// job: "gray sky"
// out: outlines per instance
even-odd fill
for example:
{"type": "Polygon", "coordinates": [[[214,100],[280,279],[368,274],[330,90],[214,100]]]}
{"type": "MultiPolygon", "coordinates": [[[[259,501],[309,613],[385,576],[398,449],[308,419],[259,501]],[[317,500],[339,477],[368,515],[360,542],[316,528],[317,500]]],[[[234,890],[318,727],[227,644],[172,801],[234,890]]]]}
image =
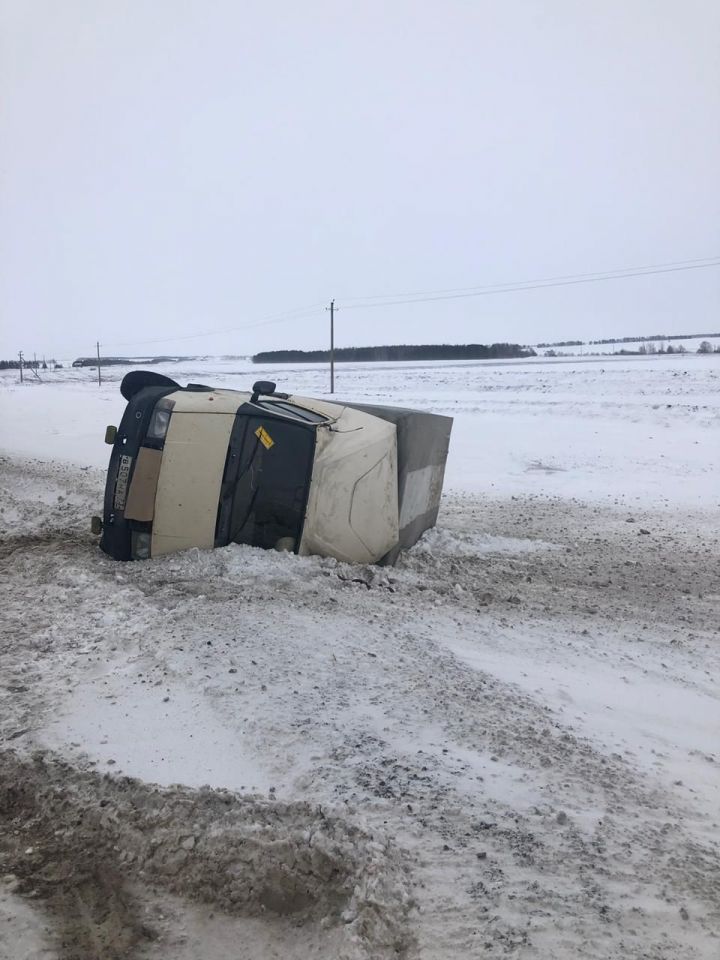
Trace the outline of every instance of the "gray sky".
{"type": "Polygon", "coordinates": [[[714,268],[575,286],[353,311],[348,298],[488,285],[720,255],[720,4],[715,0],[396,0],[245,2],[217,0],[0,0],[0,353],[88,354],[99,337],[105,352],[249,353],[264,348],[325,346],[328,318],[321,303],[338,298],[337,343],[521,341],[720,329],[720,268],[714,268]],[[189,340],[190,335],[247,325],[315,304],[290,320],[189,340]]]}

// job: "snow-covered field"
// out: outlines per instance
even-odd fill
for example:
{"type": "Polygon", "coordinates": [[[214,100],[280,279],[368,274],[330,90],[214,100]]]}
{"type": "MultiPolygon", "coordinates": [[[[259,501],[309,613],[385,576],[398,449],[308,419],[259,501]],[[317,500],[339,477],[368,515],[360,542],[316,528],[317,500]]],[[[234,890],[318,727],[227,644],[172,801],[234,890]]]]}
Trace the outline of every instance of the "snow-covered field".
{"type": "MultiPolygon", "coordinates": [[[[91,370],[64,369],[22,386],[10,371],[0,380],[0,526],[4,608],[0,691],[0,957],[19,958],[388,958],[718,958],[720,923],[720,579],[720,357],[691,355],[599,361],[344,365],[337,368],[337,396],[427,408],[456,417],[440,524],[393,569],[359,567],[238,547],[120,565],[99,554],[87,520],[101,508],[106,424],[120,421],[119,367],[100,388],[91,370]]],[[[228,360],[161,367],[179,380],[246,388],[256,379],[272,379],[291,393],[324,395],[328,371],[321,367],[259,367],[228,360]]]]}

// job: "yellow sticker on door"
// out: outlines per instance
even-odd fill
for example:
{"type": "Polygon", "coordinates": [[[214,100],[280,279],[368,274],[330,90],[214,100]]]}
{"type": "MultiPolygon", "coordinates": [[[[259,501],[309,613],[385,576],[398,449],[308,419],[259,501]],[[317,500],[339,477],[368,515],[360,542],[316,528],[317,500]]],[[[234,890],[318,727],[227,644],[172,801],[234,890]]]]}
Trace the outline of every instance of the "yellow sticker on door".
{"type": "Polygon", "coordinates": [[[268,450],[274,445],[274,441],[265,429],[261,425],[255,432],[255,434],[266,449],[268,450]]]}

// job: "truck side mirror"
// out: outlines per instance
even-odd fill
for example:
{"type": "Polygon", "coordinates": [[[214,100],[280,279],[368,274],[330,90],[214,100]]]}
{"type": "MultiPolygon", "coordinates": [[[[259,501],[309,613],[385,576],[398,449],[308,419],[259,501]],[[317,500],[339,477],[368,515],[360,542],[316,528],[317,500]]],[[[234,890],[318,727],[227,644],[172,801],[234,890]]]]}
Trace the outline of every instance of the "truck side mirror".
{"type": "Polygon", "coordinates": [[[270,395],[274,394],[276,387],[276,383],[269,381],[258,381],[253,384],[253,391],[250,403],[255,403],[258,399],[260,395],[270,395]]]}
{"type": "Polygon", "coordinates": [[[114,444],[117,434],[117,427],[110,425],[106,427],[105,436],[105,443],[110,445],[114,444]]]}

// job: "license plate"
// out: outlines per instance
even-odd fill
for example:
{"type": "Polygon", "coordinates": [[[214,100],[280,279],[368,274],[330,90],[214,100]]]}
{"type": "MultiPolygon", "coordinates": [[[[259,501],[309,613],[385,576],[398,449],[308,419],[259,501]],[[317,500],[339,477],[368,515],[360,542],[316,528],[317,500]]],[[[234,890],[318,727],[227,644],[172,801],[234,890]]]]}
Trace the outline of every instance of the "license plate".
{"type": "Polygon", "coordinates": [[[128,455],[122,455],[120,459],[114,495],[114,508],[117,510],[123,510],[126,502],[129,476],[133,458],[128,455]]]}

